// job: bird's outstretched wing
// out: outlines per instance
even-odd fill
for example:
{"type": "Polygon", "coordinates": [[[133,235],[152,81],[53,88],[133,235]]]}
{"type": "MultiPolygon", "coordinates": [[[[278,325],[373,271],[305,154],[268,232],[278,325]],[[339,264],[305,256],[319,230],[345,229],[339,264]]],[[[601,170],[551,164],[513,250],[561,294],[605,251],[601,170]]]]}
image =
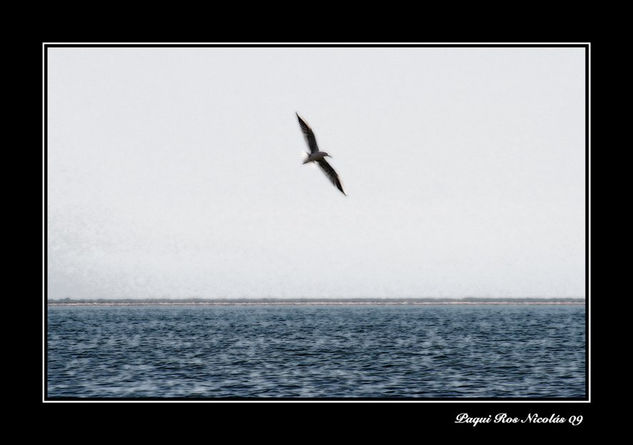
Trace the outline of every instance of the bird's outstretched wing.
{"type": "Polygon", "coordinates": [[[296,113],[301,129],[307,144],[309,148],[311,153],[314,153],[318,151],[318,147],[317,145],[316,138],[312,130],[307,123],[303,121],[301,117],[296,113]]]}
{"type": "Polygon", "coordinates": [[[326,175],[337,188],[345,195],[347,194],[344,191],[340,181],[337,173],[325,159],[320,159],[322,160],[317,161],[320,167],[326,175]]]}

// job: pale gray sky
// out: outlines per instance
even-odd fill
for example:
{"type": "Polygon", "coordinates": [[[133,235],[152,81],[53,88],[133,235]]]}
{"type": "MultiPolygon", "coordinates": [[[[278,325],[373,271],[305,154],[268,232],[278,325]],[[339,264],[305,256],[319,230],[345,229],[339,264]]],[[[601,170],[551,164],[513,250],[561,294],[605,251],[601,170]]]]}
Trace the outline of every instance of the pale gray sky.
{"type": "Polygon", "coordinates": [[[338,297],[585,296],[585,61],[584,48],[401,48],[80,48],[48,48],[48,298],[217,297],[338,297]],[[315,165],[301,165],[306,147],[294,112],[298,112],[314,130],[321,149],[329,152],[348,195],[344,197],[315,165]]]}

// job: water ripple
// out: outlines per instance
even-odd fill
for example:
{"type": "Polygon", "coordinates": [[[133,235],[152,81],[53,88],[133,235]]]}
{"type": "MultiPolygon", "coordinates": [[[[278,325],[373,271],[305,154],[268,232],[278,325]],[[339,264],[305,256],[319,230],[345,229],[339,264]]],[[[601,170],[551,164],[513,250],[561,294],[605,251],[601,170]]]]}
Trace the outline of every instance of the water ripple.
{"type": "Polygon", "coordinates": [[[289,306],[274,307],[49,307],[48,313],[47,397],[135,398],[139,397],[230,398],[508,398],[585,398],[585,314],[582,306],[509,306],[344,307],[289,306]]]}

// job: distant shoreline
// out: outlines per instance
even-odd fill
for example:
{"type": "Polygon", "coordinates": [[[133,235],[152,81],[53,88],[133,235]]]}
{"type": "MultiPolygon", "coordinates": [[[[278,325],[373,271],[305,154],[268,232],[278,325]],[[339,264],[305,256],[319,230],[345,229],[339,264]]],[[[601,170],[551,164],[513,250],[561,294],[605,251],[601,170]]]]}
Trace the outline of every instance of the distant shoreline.
{"type": "Polygon", "coordinates": [[[48,300],[47,306],[282,306],[286,305],[297,306],[325,306],[329,305],[342,306],[385,305],[585,305],[585,298],[486,298],[469,297],[465,298],[321,298],[285,298],[238,299],[234,298],[218,299],[116,299],[109,300],[103,299],[92,300],[88,299],[64,299],[48,300]]]}

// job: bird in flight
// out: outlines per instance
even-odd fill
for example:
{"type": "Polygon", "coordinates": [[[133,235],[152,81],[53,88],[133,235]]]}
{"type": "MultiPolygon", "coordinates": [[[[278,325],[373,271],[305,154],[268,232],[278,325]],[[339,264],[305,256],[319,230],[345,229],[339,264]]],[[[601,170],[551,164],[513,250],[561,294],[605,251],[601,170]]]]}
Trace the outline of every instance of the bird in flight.
{"type": "Polygon", "coordinates": [[[334,185],[346,196],[337,173],[325,159],[325,157],[331,157],[327,152],[323,152],[319,150],[315,136],[312,130],[304,120],[296,113],[303,135],[310,150],[307,158],[303,161],[303,165],[310,162],[317,162],[319,166],[334,185]]]}

